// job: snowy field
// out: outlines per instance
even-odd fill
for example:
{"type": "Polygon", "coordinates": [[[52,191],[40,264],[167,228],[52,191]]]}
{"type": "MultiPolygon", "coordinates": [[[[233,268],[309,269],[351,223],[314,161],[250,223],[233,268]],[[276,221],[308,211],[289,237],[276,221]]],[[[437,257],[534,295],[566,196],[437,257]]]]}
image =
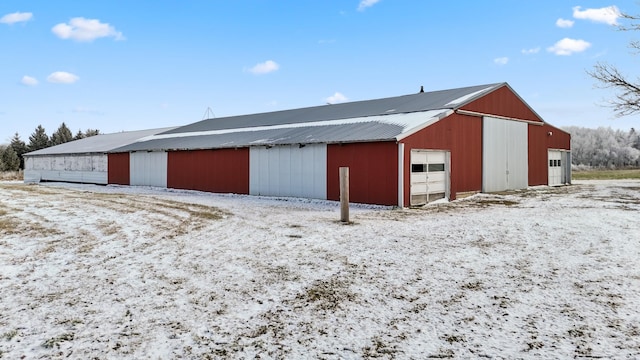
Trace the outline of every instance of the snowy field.
{"type": "Polygon", "coordinates": [[[289,359],[562,358],[640,358],[640,181],[584,181],[570,187],[539,187],[507,194],[477,195],[463,200],[404,210],[376,207],[351,207],[352,225],[340,224],[338,202],[278,199],[141,188],[60,184],[27,185],[17,182],[0,182],[0,359],[70,358],[75,359],[237,359],[289,359]]]}

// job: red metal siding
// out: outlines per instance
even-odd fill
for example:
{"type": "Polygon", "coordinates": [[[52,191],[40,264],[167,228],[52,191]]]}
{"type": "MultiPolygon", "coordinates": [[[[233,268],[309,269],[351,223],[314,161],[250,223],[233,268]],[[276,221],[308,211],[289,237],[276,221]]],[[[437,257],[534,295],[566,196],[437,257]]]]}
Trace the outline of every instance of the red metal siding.
{"type": "Polygon", "coordinates": [[[116,153],[108,154],[108,184],[130,185],[130,160],[129,153],[127,152],[125,153],[116,153]]]}
{"type": "Polygon", "coordinates": [[[529,170],[529,185],[532,186],[548,184],[548,149],[559,149],[570,150],[570,134],[548,124],[542,126],[532,125],[528,125],[528,142],[529,160],[528,164],[529,170]]]}
{"type": "Polygon", "coordinates": [[[384,205],[398,205],[398,168],[397,164],[398,154],[396,142],[378,142],[374,143],[330,144],[327,147],[327,199],[339,201],[340,192],[339,181],[339,167],[349,167],[349,201],[357,203],[364,203],[384,205]]]}
{"type": "Polygon", "coordinates": [[[248,194],[249,190],[249,148],[235,149],[200,150],[188,151],[168,151],[167,187],[171,188],[197,190],[210,192],[248,194]]]}
{"type": "Polygon", "coordinates": [[[513,92],[506,85],[462,107],[461,109],[471,111],[514,118],[523,120],[542,121],[529,107],[526,103],[525,103],[513,92]]]}
{"type": "Polygon", "coordinates": [[[457,114],[453,114],[432,125],[402,140],[405,145],[404,164],[404,204],[410,204],[410,193],[411,149],[450,150],[450,180],[451,200],[455,200],[457,192],[478,191],[482,190],[482,119],[478,117],[457,114]]]}

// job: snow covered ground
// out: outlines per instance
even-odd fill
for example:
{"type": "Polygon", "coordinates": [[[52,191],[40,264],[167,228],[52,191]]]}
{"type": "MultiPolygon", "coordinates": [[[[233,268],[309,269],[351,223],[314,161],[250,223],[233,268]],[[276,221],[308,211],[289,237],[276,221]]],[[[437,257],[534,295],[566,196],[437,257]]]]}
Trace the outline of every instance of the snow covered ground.
{"type": "Polygon", "coordinates": [[[375,207],[351,207],[353,225],[339,223],[339,205],[335,202],[266,198],[144,188],[61,184],[27,185],[16,182],[0,182],[0,358],[140,359],[223,358],[359,359],[364,358],[572,358],[577,357],[640,358],[640,181],[584,181],[570,187],[542,187],[506,194],[481,194],[459,201],[403,210],[375,207]]]}

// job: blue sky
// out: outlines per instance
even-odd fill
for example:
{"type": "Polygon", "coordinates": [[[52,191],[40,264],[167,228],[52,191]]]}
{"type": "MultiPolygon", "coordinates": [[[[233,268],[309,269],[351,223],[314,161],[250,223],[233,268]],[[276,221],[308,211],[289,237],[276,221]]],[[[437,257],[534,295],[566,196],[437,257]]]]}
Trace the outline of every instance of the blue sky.
{"type": "Polygon", "coordinates": [[[640,6],[634,1],[520,1],[510,0],[437,2],[418,0],[320,0],[298,1],[255,0],[214,1],[176,0],[135,1],[46,1],[4,0],[0,3],[0,143],[7,142],[17,131],[25,142],[39,123],[51,134],[64,121],[75,134],[79,129],[96,128],[105,133],[189,124],[201,120],[209,106],[217,117],[321,105],[328,102],[353,101],[410,94],[424,86],[427,91],[507,81],[548,123],[558,126],[611,127],[627,130],[640,125],[639,116],[615,118],[609,108],[600,106],[613,92],[594,88],[595,82],[585,73],[599,61],[612,63],[636,79],[638,57],[632,54],[628,42],[640,38],[640,33],[617,31],[614,25],[621,22],[615,11],[640,14],[640,6]]]}

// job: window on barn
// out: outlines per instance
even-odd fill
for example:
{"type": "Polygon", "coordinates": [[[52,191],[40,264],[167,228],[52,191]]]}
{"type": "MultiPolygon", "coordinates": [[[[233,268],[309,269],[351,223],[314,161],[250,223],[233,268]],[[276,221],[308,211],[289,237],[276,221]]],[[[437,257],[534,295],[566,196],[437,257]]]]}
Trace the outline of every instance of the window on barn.
{"type": "Polygon", "coordinates": [[[426,164],[412,164],[412,172],[415,173],[427,172],[427,168],[426,164]]]}

